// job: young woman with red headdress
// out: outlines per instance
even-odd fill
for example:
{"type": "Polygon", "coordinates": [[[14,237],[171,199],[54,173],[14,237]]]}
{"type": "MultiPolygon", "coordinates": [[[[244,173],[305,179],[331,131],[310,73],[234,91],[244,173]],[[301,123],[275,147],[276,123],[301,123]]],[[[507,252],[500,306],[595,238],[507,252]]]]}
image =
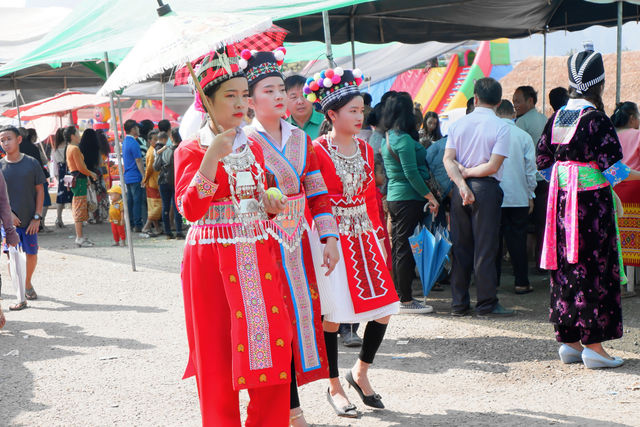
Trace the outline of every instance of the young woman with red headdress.
{"type": "Polygon", "coordinates": [[[258,145],[250,142],[238,129],[247,110],[248,88],[247,81],[232,48],[209,54],[198,69],[197,77],[211,105],[219,128],[214,132],[211,120],[192,139],[183,142],[175,152],[176,202],[179,211],[192,225],[187,236],[182,267],[182,276],[186,323],[190,354],[185,378],[195,374],[199,393],[203,426],[241,426],[238,396],[239,389],[248,389],[250,399],[245,426],[285,426],[289,424],[289,398],[292,332],[290,319],[283,298],[283,280],[276,258],[276,229],[267,216],[281,213],[287,200],[279,201],[266,197],[265,167],[262,151],[258,145]]]}

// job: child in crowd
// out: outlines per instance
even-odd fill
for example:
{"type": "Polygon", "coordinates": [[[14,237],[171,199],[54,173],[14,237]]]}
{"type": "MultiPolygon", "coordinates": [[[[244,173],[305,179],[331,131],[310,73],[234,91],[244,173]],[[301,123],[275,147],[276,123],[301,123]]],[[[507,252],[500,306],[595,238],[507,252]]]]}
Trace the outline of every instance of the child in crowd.
{"type": "Polygon", "coordinates": [[[122,199],[122,191],[120,185],[115,185],[108,191],[110,200],[109,217],[109,222],[110,220],[114,241],[113,246],[126,246],[126,236],[124,222],[124,207],[122,199]]]}

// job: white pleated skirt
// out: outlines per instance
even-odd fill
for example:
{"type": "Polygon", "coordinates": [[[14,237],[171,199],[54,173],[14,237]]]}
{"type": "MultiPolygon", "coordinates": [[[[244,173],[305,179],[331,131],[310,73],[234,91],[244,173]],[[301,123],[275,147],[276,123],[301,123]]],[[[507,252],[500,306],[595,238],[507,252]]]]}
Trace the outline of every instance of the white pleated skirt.
{"type": "MultiPolygon", "coordinates": [[[[322,267],[324,246],[320,241],[315,225],[310,234],[310,244],[321,303],[321,312],[326,320],[335,323],[362,323],[399,313],[399,302],[395,302],[376,309],[360,313],[355,313],[349,289],[346,269],[341,244],[337,244],[340,255],[340,259],[334,270],[329,276],[325,276],[326,267],[322,267]]],[[[381,242],[377,241],[379,247],[381,242]]]]}

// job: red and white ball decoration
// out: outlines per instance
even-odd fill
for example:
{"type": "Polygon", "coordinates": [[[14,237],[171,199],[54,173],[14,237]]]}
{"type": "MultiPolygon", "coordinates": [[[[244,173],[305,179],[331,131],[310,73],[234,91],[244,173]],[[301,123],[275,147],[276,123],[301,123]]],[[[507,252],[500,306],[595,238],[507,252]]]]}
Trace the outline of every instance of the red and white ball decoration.
{"type": "MultiPolygon", "coordinates": [[[[244,71],[248,66],[248,61],[259,51],[253,50],[244,49],[240,55],[239,65],[244,71]]],[[[276,48],[273,52],[276,62],[279,67],[283,65],[286,53],[286,50],[283,46],[276,48]]]]}

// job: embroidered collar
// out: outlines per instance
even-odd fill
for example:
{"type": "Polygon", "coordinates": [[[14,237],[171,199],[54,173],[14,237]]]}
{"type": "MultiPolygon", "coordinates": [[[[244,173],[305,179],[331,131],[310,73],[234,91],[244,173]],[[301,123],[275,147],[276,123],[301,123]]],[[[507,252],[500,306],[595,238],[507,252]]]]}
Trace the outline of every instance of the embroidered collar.
{"type": "Polygon", "coordinates": [[[582,116],[590,110],[595,109],[594,105],[583,99],[570,99],[566,106],[562,108],[557,112],[553,122],[551,144],[566,145],[571,141],[575,134],[579,123],[582,116]]]}
{"type": "MultiPolygon", "coordinates": [[[[199,139],[202,146],[208,147],[212,143],[215,136],[212,131],[208,123],[200,129],[199,134],[199,139]]],[[[248,143],[248,139],[245,134],[240,127],[236,129],[237,133],[233,145],[233,151],[235,152],[239,151],[240,148],[248,143]]]]}
{"type": "Polygon", "coordinates": [[[595,105],[594,105],[587,100],[582,98],[578,98],[576,99],[570,99],[565,107],[565,109],[570,110],[581,110],[588,107],[595,108],[596,108],[595,105]]]}
{"type": "MultiPolygon", "coordinates": [[[[276,147],[283,151],[287,143],[291,137],[295,129],[299,129],[297,127],[282,119],[280,119],[282,139],[279,147],[276,147]]],[[[253,121],[252,125],[256,131],[265,133],[269,136],[271,141],[275,144],[277,143],[268,133],[263,126],[256,117],[253,121]]]]}

